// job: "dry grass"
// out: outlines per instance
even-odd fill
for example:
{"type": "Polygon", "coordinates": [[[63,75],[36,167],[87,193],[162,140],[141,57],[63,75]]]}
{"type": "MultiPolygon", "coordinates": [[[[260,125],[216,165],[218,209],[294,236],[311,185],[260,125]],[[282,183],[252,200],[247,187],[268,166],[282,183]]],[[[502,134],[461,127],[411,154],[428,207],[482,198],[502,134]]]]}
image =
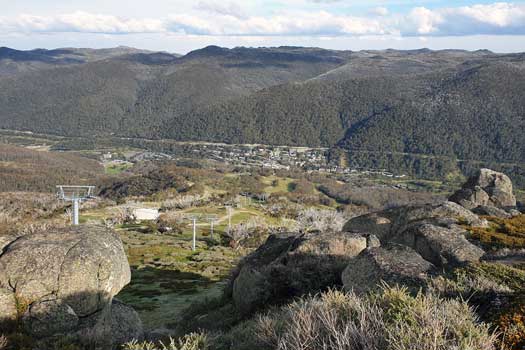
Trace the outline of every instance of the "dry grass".
{"type": "Polygon", "coordinates": [[[151,342],[141,342],[133,341],[128,343],[123,346],[123,350],[204,350],[209,349],[209,343],[207,335],[200,333],[191,333],[177,340],[173,339],[167,344],[160,342],[158,344],[151,342]]]}
{"type": "Polygon", "coordinates": [[[410,296],[405,290],[397,288],[387,288],[376,296],[360,297],[354,294],[330,291],[321,295],[300,300],[288,306],[278,313],[272,313],[260,317],[258,323],[258,337],[271,348],[282,350],[316,350],[320,349],[341,350],[377,350],[381,349],[398,350],[448,350],[452,349],[471,350],[494,350],[495,335],[490,333],[487,325],[478,322],[473,312],[466,302],[454,300],[442,300],[435,296],[420,294],[415,297],[410,296]]]}
{"type": "Polygon", "coordinates": [[[8,349],[7,348],[8,344],[8,340],[7,339],[4,335],[0,335],[0,350],[8,349]]]}

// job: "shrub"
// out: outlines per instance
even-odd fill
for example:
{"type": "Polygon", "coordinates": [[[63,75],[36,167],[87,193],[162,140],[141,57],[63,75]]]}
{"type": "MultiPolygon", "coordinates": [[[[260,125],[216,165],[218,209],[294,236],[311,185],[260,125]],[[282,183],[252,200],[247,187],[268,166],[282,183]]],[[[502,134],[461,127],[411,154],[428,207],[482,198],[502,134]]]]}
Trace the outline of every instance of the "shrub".
{"type": "Polygon", "coordinates": [[[177,211],[168,211],[161,214],[158,219],[156,223],[159,228],[164,231],[179,234],[183,233],[183,229],[185,222],[185,214],[177,211]]]}
{"type": "Polygon", "coordinates": [[[68,222],[61,219],[55,220],[40,221],[25,223],[17,227],[17,231],[21,236],[31,234],[38,232],[45,231],[58,228],[62,228],[68,226],[69,224],[68,222]]]}
{"type": "Polygon", "coordinates": [[[234,225],[230,231],[224,234],[230,239],[230,244],[233,248],[237,248],[241,246],[257,246],[263,243],[264,240],[268,234],[268,226],[266,222],[263,218],[259,217],[251,217],[247,222],[234,225]]]}
{"type": "Polygon", "coordinates": [[[501,350],[520,350],[525,349],[525,300],[522,300],[514,304],[511,309],[501,314],[499,318],[496,322],[496,324],[503,335],[501,341],[501,350]]]}
{"type": "Polygon", "coordinates": [[[130,207],[120,206],[122,207],[118,207],[117,212],[114,217],[110,220],[113,225],[121,225],[123,224],[135,222],[135,216],[133,213],[133,209],[130,207]]]}
{"type": "Polygon", "coordinates": [[[457,269],[450,273],[447,277],[439,276],[431,280],[429,284],[430,289],[442,295],[468,299],[475,295],[479,296],[506,293],[512,293],[519,283],[524,283],[523,277],[525,274],[520,271],[504,265],[485,263],[479,264],[457,269]]]}
{"type": "Polygon", "coordinates": [[[525,299],[524,295],[525,287],[525,271],[501,264],[493,263],[480,263],[457,269],[446,278],[442,276],[432,280],[430,288],[447,297],[460,298],[478,307],[478,311],[484,321],[490,322],[500,333],[498,340],[498,349],[507,350],[521,350],[525,348],[525,299]]]}
{"type": "Polygon", "coordinates": [[[330,210],[321,210],[310,208],[300,211],[296,220],[297,222],[297,230],[306,232],[311,231],[321,231],[325,232],[328,231],[336,232],[341,230],[345,222],[345,220],[342,214],[336,211],[330,210]]]}
{"type": "Polygon", "coordinates": [[[184,209],[201,205],[207,201],[209,196],[205,195],[201,195],[195,194],[193,195],[190,194],[186,195],[181,195],[171,199],[166,200],[162,203],[161,210],[165,211],[175,209],[184,209]]]}
{"type": "Polygon", "coordinates": [[[257,336],[272,348],[280,350],[306,350],[313,349],[349,350],[358,349],[366,350],[379,349],[402,350],[448,350],[452,349],[473,350],[487,350],[494,349],[495,335],[490,333],[487,325],[478,322],[473,311],[466,302],[455,300],[443,300],[434,295],[421,293],[416,296],[410,296],[406,290],[398,288],[385,288],[380,294],[360,297],[355,294],[336,291],[329,291],[320,295],[299,300],[277,312],[259,317],[257,336]]]}
{"type": "Polygon", "coordinates": [[[485,247],[500,248],[525,248],[525,215],[520,215],[507,219],[491,217],[487,217],[490,223],[490,228],[467,228],[470,232],[470,238],[481,242],[485,247]]]}

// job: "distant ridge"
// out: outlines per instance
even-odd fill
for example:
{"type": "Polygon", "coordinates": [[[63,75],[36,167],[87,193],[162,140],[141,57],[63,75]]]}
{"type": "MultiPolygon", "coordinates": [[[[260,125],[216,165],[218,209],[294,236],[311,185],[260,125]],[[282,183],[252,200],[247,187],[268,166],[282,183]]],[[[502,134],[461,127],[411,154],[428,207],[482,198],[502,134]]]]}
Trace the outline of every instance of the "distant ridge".
{"type": "Polygon", "coordinates": [[[5,47],[0,50],[0,127],[4,128],[73,136],[114,134],[122,137],[167,138],[176,140],[334,147],[349,153],[353,158],[369,161],[372,154],[411,154],[462,160],[521,164],[525,163],[525,98],[525,53],[499,54],[484,50],[475,51],[422,49],[405,51],[391,50],[340,51],[298,47],[256,48],[237,47],[232,49],[209,46],[181,56],[164,52],[152,52],[123,47],[103,50],[71,49],[16,51],[5,47]]]}

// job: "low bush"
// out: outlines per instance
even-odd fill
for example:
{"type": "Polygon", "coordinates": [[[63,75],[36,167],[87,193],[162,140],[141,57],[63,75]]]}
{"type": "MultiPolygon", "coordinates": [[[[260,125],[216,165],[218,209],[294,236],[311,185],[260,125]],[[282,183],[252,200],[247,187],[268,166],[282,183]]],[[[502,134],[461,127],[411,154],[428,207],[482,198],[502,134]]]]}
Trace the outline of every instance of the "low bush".
{"type": "Polygon", "coordinates": [[[493,350],[496,337],[489,330],[488,326],[478,321],[473,311],[466,302],[455,300],[443,300],[434,295],[419,294],[415,296],[409,295],[406,290],[397,288],[385,288],[381,293],[362,297],[353,294],[336,291],[330,291],[317,296],[302,299],[276,312],[259,317],[257,335],[270,349],[289,350],[329,349],[334,350],[372,349],[407,350],[423,349],[428,350],[493,350]]]}
{"type": "Polygon", "coordinates": [[[490,223],[489,228],[467,228],[470,232],[470,238],[478,241],[488,248],[515,248],[513,249],[525,248],[525,215],[519,215],[512,218],[507,219],[492,217],[487,217],[490,223]]]}
{"type": "Polygon", "coordinates": [[[319,231],[324,232],[328,231],[333,232],[341,231],[342,228],[346,221],[342,214],[333,210],[320,210],[312,208],[301,210],[296,218],[297,224],[297,230],[305,232],[312,231],[319,231]]]}
{"type": "Polygon", "coordinates": [[[268,225],[264,218],[258,217],[251,217],[248,221],[234,225],[230,231],[225,232],[225,236],[229,239],[230,246],[235,249],[241,247],[257,247],[264,242],[268,235],[268,225]]]}
{"type": "Polygon", "coordinates": [[[501,350],[520,350],[525,349],[525,298],[521,296],[520,300],[514,300],[512,306],[501,314],[495,323],[498,328],[502,333],[502,338],[500,344],[501,350]]]}
{"type": "Polygon", "coordinates": [[[204,195],[192,194],[180,195],[174,198],[168,199],[163,202],[161,208],[164,211],[176,209],[184,209],[188,208],[202,205],[208,202],[209,195],[205,193],[204,195]]]}
{"type": "Polygon", "coordinates": [[[447,275],[435,278],[429,285],[432,290],[448,298],[455,298],[463,300],[468,300],[470,304],[477,308],[477,312],[483,320],[491,324],[499,333],[497,349],[506,350],[524,350],[525,344],[525,271],[517,268],[496,263],[481,263],[459,268],[447,275]]]}

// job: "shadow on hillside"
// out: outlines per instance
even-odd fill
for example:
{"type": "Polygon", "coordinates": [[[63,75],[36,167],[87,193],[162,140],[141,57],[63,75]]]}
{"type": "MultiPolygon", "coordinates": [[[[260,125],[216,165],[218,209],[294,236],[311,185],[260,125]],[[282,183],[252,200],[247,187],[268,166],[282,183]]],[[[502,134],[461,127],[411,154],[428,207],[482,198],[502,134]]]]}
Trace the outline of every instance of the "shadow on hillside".
{"type": "Polygon", "coordinates": [[[188,272],[158,268],[148,266],[140,269],[132,268],[132,276],[130,284],[123,289],[125,289],[139,283],[152,286],[157,285],[161,288],[166,289],[170,289],[174,291],[179,291],[191,289],[195,286],[205,286],[214,283],[210,279],[199,274],[188,272]]]}
{"type": "Polygon", "coordinates": [[[8,303],[9,296],[3,300],[4,306],[13,309],[12,314],[8,317],[0,318],[0,350],[50,350],[111,349],[142,336],[140,325],[137,314],[129,307],[105,293],[84,292],[70,295],[60,298],[54,295],[45,296],[34,302],[25,301],[21,298],[15,298],[13,293],[13,303],[8,303]]]}

